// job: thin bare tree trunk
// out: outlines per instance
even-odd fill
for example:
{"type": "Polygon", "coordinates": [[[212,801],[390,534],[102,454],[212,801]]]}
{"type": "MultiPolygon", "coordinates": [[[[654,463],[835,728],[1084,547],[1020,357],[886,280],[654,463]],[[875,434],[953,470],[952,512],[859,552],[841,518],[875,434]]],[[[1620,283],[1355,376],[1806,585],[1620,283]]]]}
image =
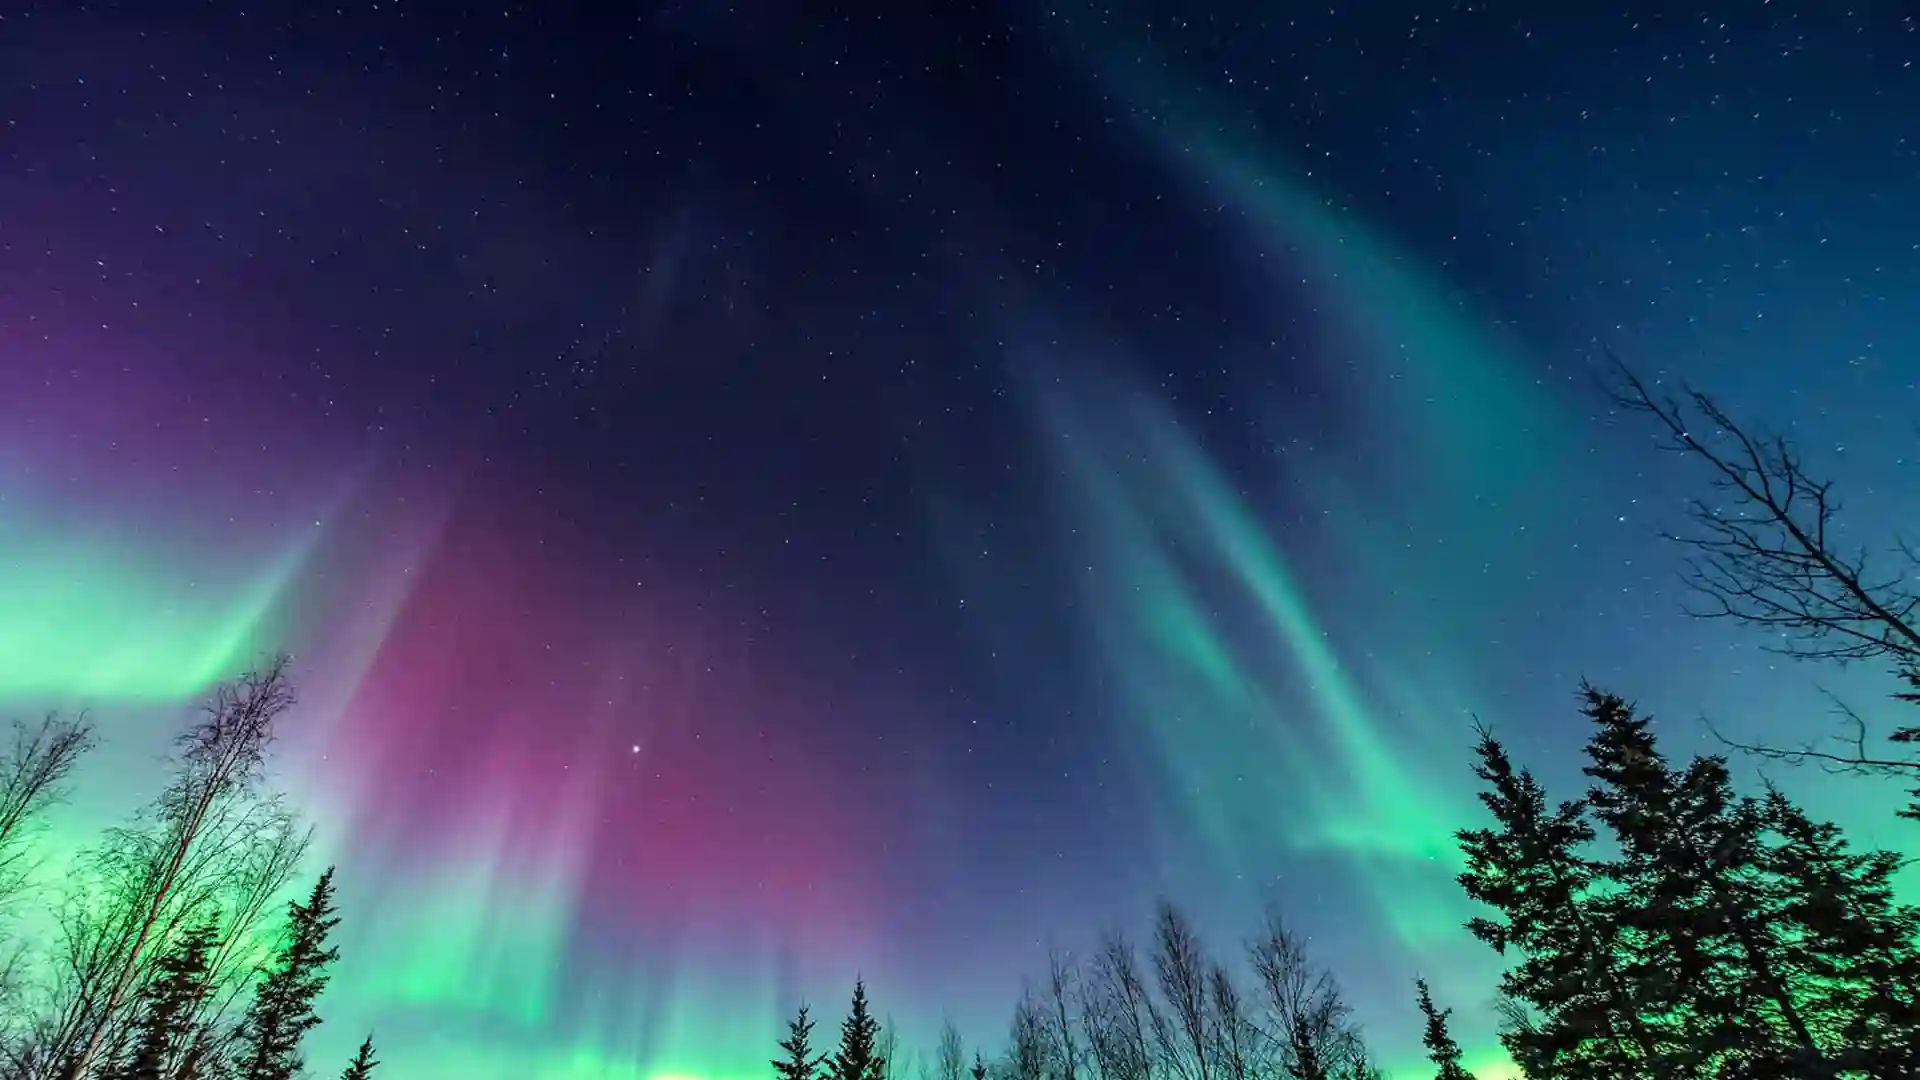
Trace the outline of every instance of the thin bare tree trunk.
{"type": "Polygon", "coordinates": [[[1160,991],[1171,1013],[1172,1027],[1162,1027],[1160,1037],[1170,1064],[1194,1080],[1212,1080],[1214,1072],[1209,1035],[1208,962],[1202,945],[1186,916],[1170,903],[1161,903],[1156,922],[1154,960],[1160,991]]]}
{"type": "Polygon", "coordinates": [[[1079,993],[1078,969],[1070,955],[1063,954],[1056,949],[1050,949],[1047,989],[1048,1032],[1053,1045],[1052,1052],[1058,1060],[1057,1080],[1077,1080],[1081,1058],[1081,1050],[1075,1038],[1072,1001],[1079,993]]]}

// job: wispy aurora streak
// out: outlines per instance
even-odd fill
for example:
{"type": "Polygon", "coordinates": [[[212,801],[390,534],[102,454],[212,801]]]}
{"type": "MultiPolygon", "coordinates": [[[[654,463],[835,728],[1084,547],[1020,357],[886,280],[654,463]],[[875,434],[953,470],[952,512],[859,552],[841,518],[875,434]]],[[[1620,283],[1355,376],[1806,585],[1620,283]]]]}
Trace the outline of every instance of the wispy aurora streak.
{"type": "MultiPolygon", "coordinates": [[[[1452,882],[1460,863],[1452,831],[1473,813],[1459,744],[1475,702],[1455,681],[1420,681],[1437,663],[1430,656],[1403,670],[1394,651],[1341,647],[1351,630],[1321,616],[1270,527],[1166,411],[1139,390],[1093,391],[1083,382],[1040,398],[1071,507],[1060,540],[1079,571],[1080,600],[1108,696],[1109,713],[1126,725],[1117,735],[1148,790],[1164,797],[1160,857],[1188,880],[1237,879],[1258,883],[1325,871],[1303,857],[1326,856],[1363,889],[1372,909],[1352,917],[1392,932],[1408,970],[1447,970],[1452,986],[1478,988],[1492,965],[1459,930],[1470,911],[1452,882]],[[1187,856],[1194,837],[1208,856],[1198,866],[1187,856]]],[[[1394,993],[1390,976],[1379,994],[1361,997],[1362,1013],[1394,993]]],[[[1366,987],[1375,975],[1346,975],[1366,987]]],[[[1498,1053],[1488,1052],[1482,1065],[1497,1067],[1498,1053]]],[[[1385,1010],[1382,1029],[1400,1027],[1385,1010]]]]}
{"type": "MultiPolygon", "coordinates": [[[[1253,224],[1247,262],[1268,270],[1277,309],[1308,313],[1313,346],[1299,358],[1342,404],[1334,430],[1287,415],[1275,399],[1263,434],[1278,446],[1270,493],[1239,487],[1168,404],[1141,386],[1071,374],[1028,382],[1044,443],[1057,457],[1068,512],[1061,534],[1114,715],[1150,789],[1164,793],[1171,824],[1163,850],[1200,838],[1214,869],[1259,880],[1285,875],[1303,854],[1328,853],[1352,874],[1402,947],[1406,973],[1437,975],[1464,1001],[1477,1003],[1496,967],[1461,931],[1470,908],[1453,883],[1459,857],[1452,831],[1476,816],[1464,758],[1472,715],[1493,721],[1476,644],[1492,638],[1503,606],[1528,603],[1523,595],[1489,595],[1487,573],[1549,540],[1522,522],[1552,521],[1553,485],[1574,475],[1562,406],[1450,289],[1419,274],[1416,261],[1314,190],[1254,135],[1173,86],[1175,78],[1146,51],[1066,34],[1108,93],[1123,100],[1169,168],[1210,207],[1221,203],[1253,224]]],[[[1464,1030],[1485,1076],[1505,1067],[1490,1029],[1464,1030]]],[[[1053,355],[1018,369],[1065,371],[1053,355]]]]}

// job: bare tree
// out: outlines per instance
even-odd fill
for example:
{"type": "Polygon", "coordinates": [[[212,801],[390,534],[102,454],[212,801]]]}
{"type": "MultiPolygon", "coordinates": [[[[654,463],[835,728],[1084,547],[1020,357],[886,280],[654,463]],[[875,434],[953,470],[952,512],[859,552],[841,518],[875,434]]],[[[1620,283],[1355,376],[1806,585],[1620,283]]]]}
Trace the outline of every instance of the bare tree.
{"type": "Polygon", "coordinates": [[[1157,1028],[1162,1053],[1175,1074],[1192,1080],[1214,1080],[1208,980],[1210,964],[1203,947],[1188,918],[1170,902],[1160,902],[1155,923],[1154,962],[1158,985],[1169,1022],[1157,1028]]]}
{"type": "Polygon", "coordinates": [[[46,989],[47,1003],[34,1022],[29,1044],[19,1050],[14,1075],[33,1080],[56,1076],[79,1076],[78,1053],[97,1025],[109,1027],[103,1037],[114,1046],[131,1018],[122,1015],[114,1025],[100,1014],[106,991],[122,966],[135,931],[136,907],[115,901],[117,897],[136,895],[148,888],[150,867],[140,851],[129,851],[112,840],[83,855],[76,866],[59,914],[55,970],[46,989]]]}
{"type": "Polygon", "coordinates": [[[890,1014],[882,1021],[876,1045],[876,1056],[879,1067],[879,1076],[885,1080],[903,1080],[908,1070],[907,1063],[900,1059],[898,1028],[890,1014]]]}
{"type": "Polygon", "coordinates": [[[1045,1027],[1056,1080],[1077,1080],[1083,1060],[1083,1051],[1077,1034],[1080,990],[1079,970],[1071,955],[1050,947],[1048,976],[1044,989],[1045,1027]]]}
{"type": "Polygon", "coordinates": [[[0,763],[0,914],[5,914],[30,883],[38,866],[34,843],[47,811],[64,800],[69,792],[68,781],[75,764],[94,744],[94,729],[84,715],[71,721],[50,713],[36,725],[14,721],[12,746],[0,763]]]}
{"type": "Polygon", "coordinates": [[[1024,989],[1011,1023],[1008,1056],[1006,1071],[1007,1080],[1046,1080],[1048,1069],[1048,1046],[1046,1014],[1029,983],[1024,989]]]}
{"type": "Polygon", "coordinates": [[[1104,935],[1088,969],[1082,1012],[1083,1031],[1094,1062],[1103,1080],[1148,1080],[1153,1071],[1151,1032],[1163,1026],[1140,968],[1137,952],[1125,936],[1117,932],[1104,935]]]}
{"type": "Polygon", "coordinates": [[[965,1075],[967,1064],[960,1032],[950,1018],[943,1023],[936,1052],[935,1065],[935,1080],[966,1080],[965,1075]]]}
{"type": "Polygon", "coordinates": [[[1335,1080],[1364,1062],[1364,1047],[1351,1020],[1351,1014],[1330,971],[1312,962],[1303,941],[1285,925],[1276,911],[1269,911],[1261,934],[1249,946],[1250,961],[1258,985],[1261,1008],[1265,1015],[1266,1031],[1285,1074],[1297,1080],[1335,1080]]]}
{"type": "Polygon", "coordinates": [[[1375,1064],[1361,1031],[1356,1027],[1349,1027],[1342,1037],[1335,1075],[1340,1080],[1384,1080],[1385,1072],[1375,1064]]]}
{"type": "MultiPolygon", "coordinates": [[[[69,795],[68,781],[78,760],[94,745],[94,731],[84,714],[72,721],[51,713],[36,724],[15,720],[11,747],[0,761],[0,919],[6,918],[34,887],[42,862],[38,841],[48,812],[69,795]]],[[[5,1075],[15,1075],[39,1053],[38,1039],[44,1034],[31,1019],[29,966],[27,943],[12,941],[0,963],[0,1062],[6,1066],[5,1075]]]]}
{"type": "Polygon", "coordinates": [[[176,774],[141,824],[114,832],[101,853],[109,907],[117,912],[107,920],[108,942],[99,950],[81,950],[98,962],[98,981],[86,985],[77,1002],[79,1049],[64,1072],[71,1078],[82,1077],[122,1020],[125,1002],[148,966],[155,948],[193,916],[201,914],[232,881],[237,862],[261,821],[256,788],[277,721],[295,701],[284,656],[215,689],[200,718],[176,743],[176,774]]]}
{"type": "MultiPolygon", "coordinates": [[[[1685,509],[1688,530],[1667,537],[1688,551],[1683,576],[1697,602],[1688,611],[1701,618],[1727,619],[1762,630],[1774,639],[1765,647],[1795,658],[1842,662],[1884,661],[1913,689],[1900,698],[1920,703],[1920,547],[1897,535],[1887,550],[1876,553],[1861,547],[1847,553],[1837,524],[1842,507],[1830,481],[1815,477],[1785,437],[1755,434],[1742,427],[1710,395],[1682,384],[1676,395],[1657,392],[1617,357],[1612,357],[1611,397],[1622,410],[1651,417],[1664,436],[1664,448],[1705,465],[1710,497],[1689,499],[1685,509]]],[[[1832,750],[1815,741],[1793,748],[1748,745],[1722,739],[1738,749],[1780,760],[1817,763],[1840,770],[1911,776],[1920,772],[1920,756],[1871,754],[1866,724],[1856,712],[1842,710],[1850,733],[1832,750]]],[[[1886,736],[1901,747],[1920,743],[1920,726],[1905,726],[1886,736]]],[[[1901,815],[1920,818],[1920,788],[1915,801],[1901,815]]]]}
{"type": "Polygon", "coordinates": [[[1210,974],[1209,992],[1213,1026],[1213,1053],[1221,1080],[1249,1080],[1265,1074],[1265,1058],[1259,1033],[1248,1017],[1243,995],[1231,971],[1223,964],[1215,963],[1210,974]]]}

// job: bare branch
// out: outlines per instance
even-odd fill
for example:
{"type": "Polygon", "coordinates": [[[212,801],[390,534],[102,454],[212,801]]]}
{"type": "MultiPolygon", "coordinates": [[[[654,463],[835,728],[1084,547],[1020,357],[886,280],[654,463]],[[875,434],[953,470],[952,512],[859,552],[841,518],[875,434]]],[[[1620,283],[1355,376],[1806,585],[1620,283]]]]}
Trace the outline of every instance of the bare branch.
{"type": "Polygon", "coordinates": [[[4,914],[28,887],[39,864],[32,841],[44,823],[45,813],[68,797],[67,782],[77,761],[94,745],[94,731],[84,714],[73,721],[49,714],[37,726],[14,721],[12,749],[0,761],[0,914],[4,914]]]}
{"type": "Polygon", "coordinates": [[[1045,1080],[1047,1073],[1047,1045],[1045,1012],[1029,984],[1024,987],[1022,996],[1016,1007],[1010,1030],[1010,1045],[1006,1071],[1009,1080],[1045,1080]]]}
{"type": "Polygon", "coordinates": [[[1239,985],[1225,964],[1216,963],[1211,971],[1209,986],[1213,1025],[1214,1055],[1221,1080],[1247,1080],[1268,1074],[1268,1063],[1260,1033],[1249,1017],[1247,1007],[1239,985]]]}
{"type": "Polygon", "coordinates": [[[943,1023],[935,1059],[935,1080],[965,1080],[966,1060],[960,1033],[950,1017],[943,1023]]]}
{"type": "Polygon", "coordinates": [[[1048,976],[1044,987],[1046,1016],[1045,1025],[1049,1056],[1053,1063],[1052,1073],[1056,1080],[1078,1080],[1083,1062],[1083,1053],[1076,1034],[1075,1012],[1081,989],[1078,967],[1071,955],[1050,947],[1048,976]]]}
{"type": "Polygon", "coordinates": [[[1095,1064],[1104,1080],[1146,1080],[1153,1072],[1151,1033],[1163,1026],[1142,974],[1136,950],[1122,934],[1112,932],[1103,937],[1088,970],[1083,1026],[1095,1064]]]}
{"type": "Polygon", "coordinates": [[[1155,926],[1154,964],[1160,991],[1170,1022],[1155,1029],[1162,1056],[1175,1074],[1190,1080],[1214,1080],[1208,981],[1210,965],[1202,945],[1186,916],[1169,902],[1161,902],[1155,926]]]}
{"type": "Polygon", "coordinates": [[[1894,568],[1875,574],[1869,552],[1841,553],[1835,526],[1841,507],[1830,482],[1813,478],[1795,449],[1782,437],[1754,435],[1741,427],[1711,396],[1684,385],[1677,396],[1660,394],[1611,353],[1613,371],[1611,397],[1621,409],[1652,417],[1665,432],[1667,449],[1706,464],[1715,501],[1691,499],[1686,513],[1693,530],[1668,537],[1691,551],[1684,577],[1701,604],[1693,613],[1706,618],[1726,618],[1762,628],[1780,639],[1767,647],[1800,658],[1836,660],[1886,659],[1897,668],[1920,666],[1920,561],[1910,543],[1894,543],[1894,568]]]}
{"type": "MultiPolygon", "coordinates": [[[[1704,618],[1726,619],[1762,630],[1772,638],[1763,647],[1791,657],[1837,662],[1880,661],[1920,689],[1920,548],[1902,536],[1877,557],[1870,551],[1843,552],[1836,524],[1842,507],[1830,482],[1813,477],[1786,438],[1757,436],[1744,429],[1709,395],[1684,385],[1677,396],[1658,393],[1611,352],[1613,378],[1609,392],[1619,408],[1652,417],[1666,435],[1666,449],[1706,464],[1712,499],[1690,499],[1685,512],[1691,529],[1667,537],[1688,551],[1681,576],[1695,599],[1689,613],[1704,618]]],[[[1920,758],[1869,754],[1867,725],[1859,714],[1836,701],[1847,736],[1831,749],[1812,742],[1789,748],[1742,743],[1713,732],[1726,746],[1768,759],[1855,773],[1913,775],[1920,772],[1920,758]]],[[[1886,736],[1899,744],[1915,741],[1920,732],[1902,728],[1886,736]]],[[[1900,815],[1920,819],[1920,787],[1900,815]]]]}
{"type": "Polygon", "coordinates": [[[1367,1068],[1365,1050],[1346,1003],[1330,971],[1311,961],[1303,940],[1292,932],[1276,911],[1269,910],[1262,933],[1248,947],[1265,1017],[1265,1037],[1271,1041],[1285,1073],[1297,1080],[1326,1080],[1367,1068]]]}

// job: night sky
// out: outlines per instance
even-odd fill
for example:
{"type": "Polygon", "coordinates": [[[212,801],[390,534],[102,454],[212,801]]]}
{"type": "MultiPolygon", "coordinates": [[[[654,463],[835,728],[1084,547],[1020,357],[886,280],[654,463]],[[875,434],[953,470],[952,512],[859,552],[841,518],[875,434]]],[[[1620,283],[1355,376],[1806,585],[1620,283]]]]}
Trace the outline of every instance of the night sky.
{"type": "MultiPolygon", "coordinates": [[[[1276,902],[1336,970],[1390,1066],[1419,1056],[1410,980],[1425,974],[1485,1061],[1496,958],[1465,935],[1452,829],[1478,822],[1467,758],[1476,714],[1569,796],[1581,737],[1571,693],[1585,675],[1652,708],[1675,753],[1712,746],[1697,717],[1761,738],[1824,723],[1815,688],[1857,688],[1869,708],[1884,682],[1777,661],[1733,627],[1688,620],[1661,529],[1697,479],[1594,389],[1601,345],[1661,379],[1692,378],[1758,423],[1787,430],[1844,490],[1861,539],[1914,515],[1920,355],[1920,22],[1905,3],[1220,3],[828,5],[696,0],[671,4],[42,4],[0,22],[0,707],[90,706],[107,739],[57,835],[76,842],[152,793],[154,756],[187,701],[264,651],[291,650],[301,696],[276,758],[341,869],[344,955],[308,1058],[329,1074],[370,1029],[393,1076],[417,1080],[708,1080],[761,1075],[785,1011],[805,996],[834,1023],[856,973],[917,1045],[947,1016],[997,1045],[1023,977],[1172,897],[1228,949],[1276,902]]],[[[1892,787],[1788,772],[1788,788],[1879,844],[1900,844],[1892,787]]]]}

